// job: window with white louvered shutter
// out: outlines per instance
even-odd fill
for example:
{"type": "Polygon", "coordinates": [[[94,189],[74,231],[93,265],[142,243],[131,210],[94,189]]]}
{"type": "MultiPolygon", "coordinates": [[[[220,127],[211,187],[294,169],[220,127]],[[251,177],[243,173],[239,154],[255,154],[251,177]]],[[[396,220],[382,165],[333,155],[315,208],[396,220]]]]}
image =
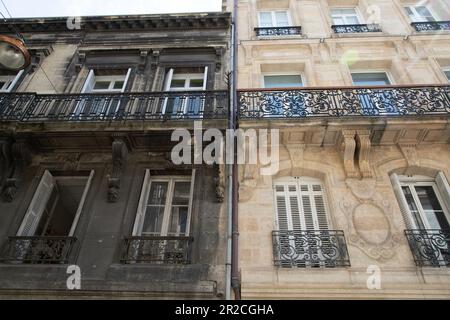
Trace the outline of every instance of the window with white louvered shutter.
{"type": "Polygon", "coordinates": [[[276,210],[277,218],[277,226],[279,231],[296,230],[329,230],[329,225],[323,187],[319,180],[308,178],[299,178],[289,182],[285,181],[276,182],[274,187],[275,191],[276,210]]]}
{"type": "Polygon", "coordinates": [[[47,169],[43,175],[30,204],[26,213],[23,221],[17,233],[17,236],[33,236],[35,232],[48,201],[50,197],[52,191],[55,186],[55,181],[51,173],[47,169]]]}

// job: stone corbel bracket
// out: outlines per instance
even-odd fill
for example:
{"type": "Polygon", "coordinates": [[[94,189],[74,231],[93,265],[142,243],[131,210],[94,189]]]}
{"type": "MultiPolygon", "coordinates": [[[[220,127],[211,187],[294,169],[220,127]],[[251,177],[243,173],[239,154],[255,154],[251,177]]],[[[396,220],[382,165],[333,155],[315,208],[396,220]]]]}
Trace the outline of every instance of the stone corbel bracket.
{"type": "Polygon", "coordinates": [[[357,136],[358,158],[358,162],[360,173],[363,178],[372,178],[372,172],[370,168],[370,151],[371,147],[370,134],[371,134],[370,130],[357,130],[357,136]]]}
{"type": "Polygon", "coordinates": [[[355,161],[356,143],[355,136],[356,138],[356,130],[342,130],[341,135],[339,146],[340,146],[341,155],[343,160],[344,169],[347,178],[360,178],[356,167],[355,161]]]}
{"type": "Polygon", "coordinates": [[[372,178],[372,171],[370,167],[370,152],[371,146],[370,137],[371,133],[370,130],[342,130],[340,141],[340,150],[347,179],[352,178],[358,178],[362,177],[363,179],[372,178]]]}
{"type": "Polygon", "coordinates": [[[140,71],[143,71],[145,69],[147,62],[148,59],[147,59],[149,52],[148,50],[140,50],[140,61],[138,67],[140,71]]]}
{"type": "Polygon", "coordinates": [[[151,67],[154,71],[156,69],[159,63],[160,53],[160,51],[158,50],[153,50],[152,53],[152,58],[151,67]]]}
{"type": "Polygon", "coordinates": [[[5,185],[3,189],[3,196],[6,202],[11,202],[13,201],[19,185],[19,181],[21,180],[23,173],[25,169],[31,162],[31,153],[30,149],[28,145],[25,141],[17,141],[12,144],[11,148],[12,162],[12,174],[6,180],[5,185]]]}
{"type": "Polygon", "coordinates": [[[107,193],[109,202],[117,202],[119,196],[121,177],[127,161],[129,150],[126,141],[124,137],[114,137],[112,144],[112,174],[108,178],[108,191],[107,193]]]}
{"type": "Polygon", "coordinates": [[[75,65],[75,69],[77,73],[80,72],[84,65],[86,61],[86,51],[78,51],[77,57],[77,61],[75,65]]]}
{"type": "Polygon", "coordinates": [[[221,203],[224,201],[225,193],[225,166],[222,164],[215,164],[213,165],[214,173],[214,189],[217,202],[221,203]]]}

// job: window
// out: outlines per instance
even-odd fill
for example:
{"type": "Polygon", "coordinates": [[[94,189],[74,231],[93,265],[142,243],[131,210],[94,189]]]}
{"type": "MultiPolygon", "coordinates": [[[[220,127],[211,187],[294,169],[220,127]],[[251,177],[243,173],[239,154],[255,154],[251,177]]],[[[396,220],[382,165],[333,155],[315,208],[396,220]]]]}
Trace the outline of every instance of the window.
{"type": "Polygon", "coordinates": [[[328,230],[328,226],[327,211],[325,203],[323,186],[319,180],[308,178],[297,178],[286,182],[276,182],[274,187],[275,191],[277,218],[277,226],[279,231],[306,230],[328,230]]]}
{"type": "Polygon", "coordinates": [[[192,175],[187,177],[175,176],[164,176],[150,177],[150,171],[146,170],[144,181],[133,231],[133,236],[189,236],[190,222],[192,204],[193,188],[195,170],[193,170],[192,175]]]}
{"type": "Polygon", "coordinates": [[[124,92],[131,72],[131,68],[127,69],[111,70],[95,70],[91,69],[88,74],[88,76],[82,89],[82,93],[87,93],[94,92],[98,93],[117,92],[124,92]]]}
{"type": "Polygon", "coordinates": [[[331,9],[331,15],[333,22],[334,25],[353,25],[360,24],[360,20],[357,13],[355,8],[335,8],[331,9]]]}
{"type": "Polygon", "coordinates": [[[386,72],[354,72],[351,74],[353,82],[354,85],[363,86],[371,86],[386,85],[390,85],[391,83],[388,76],[386,72]]]}
{"type": "Polygon", "coordinates": [[[444,73],[448,81],[450,82],[450,68],[448,69],[444,69],[444,73]]]}
{"type": "Polygon", "coordinates": [[[450,201],[450,196],[448,188],[448,184],[443,173],[441,171],[436,178],[432,178],[423,176],[412,176],[412,177],[393,175],[391,179],[393,183],[400,204],[407,213],[405,221],[409,228],[416,229],[427,229],[450,230],[450,214],[448,206],[450,201]]]}
{"type": "MultiPolygon", "coordinates": [[[[98,94],[119,93],[124,92],[127,86],[131,72],[131,68],[127,69],[108,69],[90,70],[82,89],[81,93],[94,93],[98,94]]],[[[106,97],[88,96],[79,103],[77,105],[75,109],[75,118],[80,117],[92,117],[98,119],[109,116],[115,118],[118,114],[125,106],[120,97],[106,97]]]]}
{"type": "Polygon", "coordinates": [[[20,70],[17,74],[13,73],[14,74],[9,74],[9,72],[6,72],[0,73],[0,92],[11,92],[14,88],[23,74],[24,70],[20,70]]]}
{"type": "Polygon", "coordinates": [[[423,176],[399,176],[396,174],[391,175],[391,180],[407,229],[405,232],[409,242],[417,266],[430,266],[435,267],[446,266],[450,266],[450,187],[443,172],[439,172],[435,178],[423,176]]]}
{"type": "Polygon", "coordinates": [[[17,233],[17,236],[73,236],[78,221],[80,217],[87,194],[93,177],[94,171],[92,171],[80,176],[53,174],[46,170],[38,186],[26,213],[22,223],[17,233]]]}
{"type": "Polygon", "coordinates": [[[428,7],[423,5],[410,5],[412,6],[407,6],[406,5],[405,10],[408,15],[413,22],[431,22],[436,21],[436,20],[428,7]]]}
{"type": "Polygon", "coordinates": [[[262,11],[260,12],[259,13],[259,27],[265,27],[269,28],[274,27],[286,27],[291,25],[290,20],[290,18],[287,11],[262,11]]]}
{"type": "MultiPolygon", "coordinates": [[[[205,91],[207,87],[208,66],[203,67],[191,68],[172,68],[168,70],[165,80],[164,91],[174,92],[205,91]]],[[[201,117],[204,110],[205,97],[203,93],[184,93],[186,94],[172,95],[164,100],[161,113],[175,117],[181,117],[188,115],[191,117],[201,117]]]]}
{"type": "Polygon", "coordinates": [[[281,88],[298,87],[302,87],[303,85],[302,75],[265,75],[264,78],[264,87],[267,88],[281,88]]]}

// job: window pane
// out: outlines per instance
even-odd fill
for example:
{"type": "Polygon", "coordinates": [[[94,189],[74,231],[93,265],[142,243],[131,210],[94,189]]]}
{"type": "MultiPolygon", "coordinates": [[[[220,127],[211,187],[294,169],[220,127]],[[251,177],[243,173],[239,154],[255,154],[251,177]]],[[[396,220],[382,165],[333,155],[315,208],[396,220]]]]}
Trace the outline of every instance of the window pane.
{"type": "Polygon", "coordinates": [[[179,206],[175,207],[172,207],[171,218],[170,220],[169,231],[168,231],[170,235],[186,235],[187,222],[188,212],[188,208],[187,206],[177,207],[179,206]]]}
{"type": "Polygon", "coordinates": [[[259,13],[260,21],[260,27],[272,27],[272,17],[271,12],[261,12],[259,13]]]}
{"type": "Polygon", "coordinates": [[[341,17],[333,17],[333,21],[334,25],[344,25],[345,23],[343,18],[341,17]]]}
{"type": "Polygon", "coordinates": [[[450,81],[450,70],[446,70],[448,71],[444,71],[445,74],[448,80],[450,81]]]}
{"type": "Polygon", "coordinates": [[[350,15],[356,15],[356,10],[353,8],[345,8],[347,9],[342,9],[340,10],[341,14],[350,15]]]}
{"type": "Polygon", "coordinates": [[[367,85],[373,86],[378,85],[389,85],[390,83],[386,73],[382,72],[378,72],[380,73],[352,73],[352,77],[354,85],[362,85],[360,86],[367,85]]]}
{"type": "Polygon", "coordinates": [[[175,182],[174,191],[172,202],[173,205],[189,205],[190,191],[190,182],[175,182]]]}
{"type": "Polygon", "coordinates": [[[203,79],[191,79],[190,82],[189,87],[192,88],[203,88],[203,79]]]}
{"type": "Polygon", "coordinates": [[[162,182],[158,181],[160,182],[152,182],[151,185],[149,197],[148,202],[149,205],[165,205],[166,201],[167,192],[168,186],[168,182],[162,182]]]}
{"type": "Polygon", "coordinates": [[[184,79],[173,79],[171,83],[171,88],[184,88],[185,86],[186,80],[184,79]]]}
{"type": "Polygon", "coordinates": [[[405,7],[404,6],[405,10],[410,17],[414,16],[414,14],[411,8],[409,7],[405,7]]]}
{"type": "Polygon", "coordinates": [[[299,87],[303,86],[302,79],[300,75],[275,75],[273,76],[264,76],[264,82],[265,88],[274,88],[299,87]]]}
{"type": "Polygon", "coordinates": [[[281,27],[285,26],[289,26],[289,24],[287,12],[276,12],[275,14],[277,26],[281,27]]]}
{"type": "Polygon", "coordinates": [[[113,89],[122,89],[124,85],[124,81],[116,81],[114,84],[113,89]]]}
{"type": "Polygon", "coordinates": [[[146,211],[146,213],[143,227],[142,232],[143,235],[148,234],[160,234],[162,227],[163,218],[164,214],[164,206],[149,206],[146,211]]]}
{"type": "Polygon", "coordinates": [[[432,15],[430,11],[429,11],[427,7],[423,6],[417,6],[416,9],[417,13],[428,21],[435,21],[435,20],[432,15]]]}
{"type": "Polygon", "coordinates": [[[449,224],[442,209],[442,207],[439,202],[432,186],[416,186],[415,188],[417,195],[424,210],[428,221],[432,229],[450,229],[449,224]]]}
{"type": "Polygon", "coordinates": [[[406,186],[403,186],[402,189],[404,195],[413,219],[419,229],[423,229],[425,228],[419,213],[418,208],[415,202],[411,192],[410,188],[406,186]]]}
{"type": "Polygon", "coordinates": [[[359,24],[359,21],[357,17],[355,16],[349,16],[347,17],[346,18],[346,24],[359,24]]]}
{"type": "Polygon", "coordinates": [[[96,81],[94,86],[94,90],[104,90],[109,88],[110,82],[111,81],[96,81]]]}

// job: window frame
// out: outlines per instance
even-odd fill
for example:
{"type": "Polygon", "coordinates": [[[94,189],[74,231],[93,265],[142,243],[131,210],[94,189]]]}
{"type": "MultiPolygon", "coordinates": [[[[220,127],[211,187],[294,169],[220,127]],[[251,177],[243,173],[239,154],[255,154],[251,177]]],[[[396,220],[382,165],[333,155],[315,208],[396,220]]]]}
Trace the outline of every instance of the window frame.
{"type": "Polygon", "coordinates": [[[17,84],[19,80],[22,76],[24,74],[25,70],[21,70],[15,75],[1,75],[0,78],[6,80],[4,84],[8,84],[6,88],[0,88],[0,93],[3,93],[12,92],[14,88],[17,84]],[[9,80],[9,85],[8,83],[9,80]]]}
{"type": "MultiPolygon", "coordinates": [[[[264,88],[266,89],[265,77],[268,76],[300,76],[302,82],[302,86],[300,87],[306,87],[306,79],[304,75],[304,72],[282,72],[284,73],[276,72],[266,72],[268,73],[263,73],[261,76],[261,82],[264,88]]],[[[276,89],[274,88],[266,88],[269,89],[276,89]]],[[[283,88],[285,87],[281,87],[279,88],[283,88]]],[[[293,87],[291,88],[295,88],[297,87],[293,87]]]]}
{"type": "MultiPolygon", "coordinates": [[[[364,21],[363,16],[362,16],[358,7],[333,7],[331,8],[330,9],[330,15],[332,23],[332,25],[355,25],[353,24],[346,24],[348,23],[340,24],[335,24],[334,21],[334,16],[332,11],[335,10],[339,10],[352,9],[355,11],[355,15],[358,21],[357,25],[358,24],[364,24],[364,21]]],[[[344,15],[340,15],[340,16],[343,20],[345,23],[346,17],[348,17],[351,15],[345,14],[344,15]]]]}
{"type": "MultiPolygon", "coordinates": [[[[55,182],[56,178],[49,170],[45,170],[39,181],[39,183],[33,193],[33,196],[22,219],[22,221],[17,231],[16,236],[33,236],[39,223],[42,218],[43,212],[50,198],[52,190],[57,187],[55,182]],[[46,197],[45,204],[42,208],[41,212],[36,214],[38,217],[34,223],[34,227],[33,234],[24,234],[24,229],[26,225],[28,220],[32,214],[34,206],[39,199],[39,193],[37,192],[42,192],[41,187],[43,185],[45,177],[50,175],[52,180],[53,186],[49,193],[46,197]]],[[[72,175],[78,177],[86,177],[86,183],[85,183],[82,195],[78,204],[77,210],[73,218],[72,224],[69,233],[66,237],[72,237],[74,234],[83,210],[89,190],[90,189],[95,172],[94,170],[90,170],[90,174],[85,176],[77,175],[72,175]]],[[[56,204],[56,201],[53,205],[53,209],[56,204]]]]}
{"type": "MultiPolygon", "coordinates": [[[[385,85],[395,85],[395,81],[393,81],[393,78],[388,70],[382,69],[370,69],[364,70],[361,69],[357,70],[350,70],[350,76],[352,83],[353,86],[361,86],[354,83],[352,75],[357,73],[361,74],[380,73],[385,73],[387,78],[388,79],[390,83],[385,85]]],[[[372,86],[384,86],[382,85],[369,85],[372,86]]]]}
{"type": "MultiPolygon", "coordinates": [[[[274,220],[276,230],[281,230],[279,224],[279,215],[277,201],[277,193],[279,193],[276,189],[276,185],[296,185],[296,194],[299,207],[299,215],[300,223],[304,226],[306,226],[300,230],[307,230],[303,208],[303,203],[301,199],[303,192],[300,188],[301,183],[309,185],[315,184],[321,186],[321,193],[325,211],[325,216],[327,227],[327,231],[333,230],[333,225],[330,213],[330,204],[329,206],[325,185],[322,180],[314,177],[298,176],[300,177],[286,177],[274,180],[272,185],[274,198],[275,218],[275,222],[274,220]]],[[[315,227],[310,231],[325,230],[320,228],[319,218],[317,214],[315,199],[311,204],[312,209],[314,206],[312,217],[315,227]]],[[[286,206],[287,211],[286,212],[287,218],[291,220],[290,224],[292,225],[292,217],[291,208],[286,206]]],[[[310,197],[315,195],[309,191],[308,191],[310,197]]],[[[289,228],[289,220],[288,222],[288,230],[294,230],[294,228],[289,228]]],[[[286,202],[286,191],[284,191],[284,198],[286,202]]]]}
{"type": "Polygon", "coordinates": [[[431,16],[434,20],[435,21],[439,21],[436,14],[432,8],[427,4],[419,4],[421,5],[415,4],[410,4],[412,3],[403,5],[403,8],[405,13],[411,21],[413,23],[429,22],[433,22],[434,21],[429,21],[419,14],[416,8],[417,7],[424,7],[430,12],[431,16]],[[414,20],[406,11],[406,8],[409,8],[413,13],[414,20]]]}
{"type": "Polygon", "coordinates": [[[448,82],[450,82],[450,67],[446,67],[442,69],[443,72],[445,77],[446,77],[448,82]]]}
{"type": "MultiPolygon", "coordinates": [[[[405,186],[409,188],[413,197],[413,199],[422,223],[425,229],[432,229],[427,218],[419,198],[417,197],[417,193],[414,187],[417,186],[431,186],[438,201],[446,218],[449,225],[450,225],[450,210],[447,206],[445,202],[441,191],[437,184],[436,178],[425,176],[418,175],[412,176],[396,175],[400,188],[405,187],[405,186]]],[[[408,218],[408,223],[412,229],[420,229],[416,222],[412,213],[409,208],[407,200],[404,194],[402,189],[400,189],[402,200],[406,205],[407,214],[408,218]]]]}
{"type": "Polygon", "coordinates": [[[291,27],[292,25],[292,21],[289,10],[287,9],[285,10],[260,10],[257,12],[258,20],[258,27],[261,28],[276,28],[291,27]],[[287,16],[288,24],[287,26],[279,26],[276,17],[276,13],[278,12],[285,12],[287,16]],[[270,13],[271,15],[271,20],[272,26],[268,27],[265,27],[261,25],[261,13],[270,13]]]}
{"type": "Polygon", "coordinates": [[[149,236],[159,236],[164,237],[168,236],[183,237],[189,237],[191,232],[191,223],[193,206],[193,202],[195,182],[195,169],[192,170],[191,176],[172,175],[162,176],[150,176],[150,169],[146,169],[145,174],[148,179],[143,180],[138,207],[145,198],[145,211],[143,217],[139,217],[139,208],[137,209],[133,226],[132,236],[136,237],[149,236]],[[168,182],[168,191],[166,197],[166,201],[164,205],[164,211],[160,234],[148,234],[142,235],[142,230],[145,220],[147,214],[148,200],[152,182],[168,182]],[[176,182],[190,182],[190,189],[187,219],[186,226],[186,232],[182,235],[178,234],[174,235],[169,233],[170,222],[174,187],[176,182]]]}

